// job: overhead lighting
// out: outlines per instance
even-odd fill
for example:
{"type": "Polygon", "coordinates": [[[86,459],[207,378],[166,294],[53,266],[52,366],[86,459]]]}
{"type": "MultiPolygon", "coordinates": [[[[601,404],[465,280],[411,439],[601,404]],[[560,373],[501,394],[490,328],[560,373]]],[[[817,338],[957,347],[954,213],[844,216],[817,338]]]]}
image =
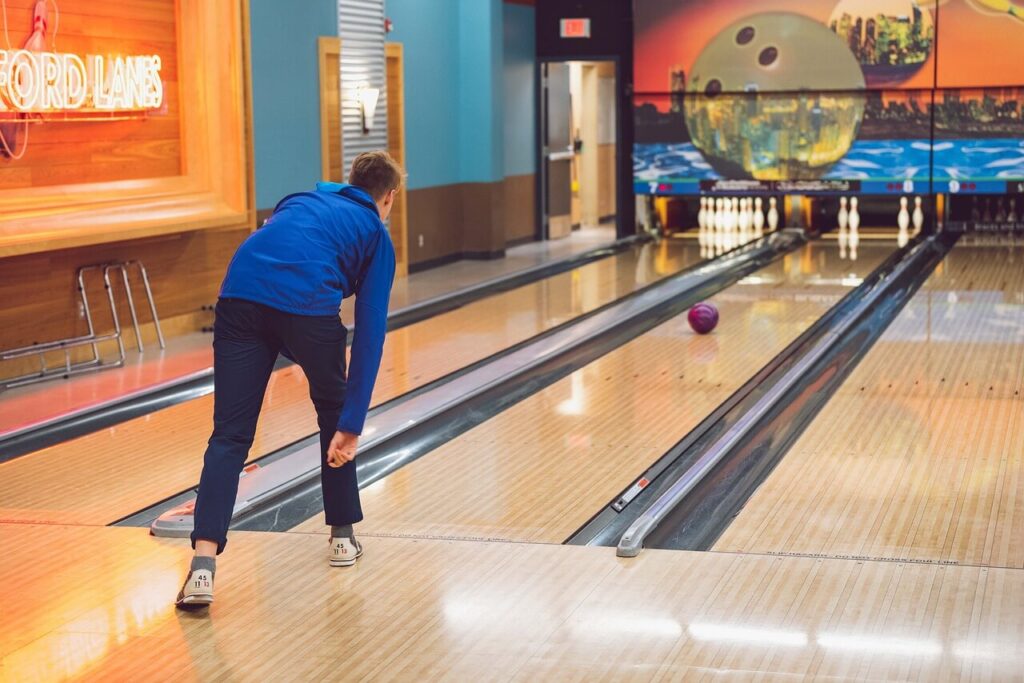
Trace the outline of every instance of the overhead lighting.
{"type": "Polygon", "coordinates": [[[362,86],[356,91],[361,113],[363,133],[367,134],[371,131],[380,92],[378,88],[362,86]]]}

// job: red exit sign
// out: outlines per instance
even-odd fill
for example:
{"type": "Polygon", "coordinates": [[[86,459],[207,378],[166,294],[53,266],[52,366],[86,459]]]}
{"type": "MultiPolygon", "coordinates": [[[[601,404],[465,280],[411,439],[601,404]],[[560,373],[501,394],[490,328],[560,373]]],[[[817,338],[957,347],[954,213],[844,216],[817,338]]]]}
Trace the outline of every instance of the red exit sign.
{"type": "Polygon", "coordinates": [[[563,38],[591,38],[591,20],[588,18],[564,18],[560,20],[560,36],[563,38]]]}

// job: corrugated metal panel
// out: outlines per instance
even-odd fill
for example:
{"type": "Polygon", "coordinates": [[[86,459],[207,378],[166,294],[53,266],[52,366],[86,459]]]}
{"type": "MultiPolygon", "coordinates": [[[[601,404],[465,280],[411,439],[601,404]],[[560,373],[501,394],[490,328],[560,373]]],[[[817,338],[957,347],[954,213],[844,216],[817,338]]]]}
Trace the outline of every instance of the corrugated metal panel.
{"type": "Polygon", "coordinates": [[[385,46],[385,21],[384,0],[339,0],[339,35],[342,42],[341,55],[342,120],[343,156],[346,176],[353,157],[362,152],[387,148],[387,100],[385,46]],[[371,129],[367,135],[363,131],[361,110],[358,99],[359,87],[378,88],[379,97],[371,129]]]}

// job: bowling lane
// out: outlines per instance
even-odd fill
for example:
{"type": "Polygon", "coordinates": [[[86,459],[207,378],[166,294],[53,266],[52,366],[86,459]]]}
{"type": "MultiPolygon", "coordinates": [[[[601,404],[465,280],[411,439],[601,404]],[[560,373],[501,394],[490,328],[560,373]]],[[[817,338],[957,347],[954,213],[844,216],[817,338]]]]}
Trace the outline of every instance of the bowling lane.
{"type": "Polygon", "coordinates": [[[717,542],[714,550],[876,558],[1024,568],[1024,464],[1024,274],[1024,248],[956,246],[858,366],[717,542]]]}
{"type": "MultiPolygon", "coordinates": [[[[212,420],[213,396],[205,396],[0,464],[0,520],[107,524],[197,484],[212,420]]],[[[697,244],[672,240],[640,246],[562,274],[478,301],[388,334],[380,373],[373,397],[373,405],[382,403],[697,263],[701,258],[697,244]]],[[[253,460],[316,432],[316,423],[303,373],[296,366],[273,373],[251,453],[253,460]]]]}
{"type": "MultiPolygon", "coordinates": [[[[0,465],[0,520],[108,524],[197,484],[213,417],[213,396],[204,396],[0,465]]],[[[698,246],[677,241],[644,245],[536,283],[475,302],[388,334],[380,373],[372,404],[384,402],[648,285],[700,260],[698,246]]],[[[258,458],[317,431],[303,371],[293,367],[272,374],[250,458],[258,458]]]]}
{"type": "Polygon", "coordinates": [[[632,560],[621,560],[606,548],[412,539],[372,539],[360,564],[342,572],[323,561],[323,535],[237,532],[218,562],[217,600],[208,617],[176,613],[171,602],[190,563],[185,542],[150,539],[136,529],[0,524],[0,542],[8,552],[0,566],[0,584],[5,587],[0,633],[0,678],[6,681],[359,681],[687,681],[1019,681],[1024,659],[1023,572],[1014,570],[651,550],[632,560]],[[71,563],[53,548],[88,547],[71,563]]]}
{"type": "MultiPolygon", "coordinates": [[[[359,525],[362,534],[454,537],[561,543],[838,300],[892,252],[892,245],[862,247],[858,262],[839,259],[837,245],[810,244],[755,273],[711,299],[722,312],[718,329],[709,336],[694,335],[682,314],[541,391],[364,490],[362,497],[365,521],[359,525]]],[[[302,532],[322,530],[322,514],[295,527],[302,532]]]]}

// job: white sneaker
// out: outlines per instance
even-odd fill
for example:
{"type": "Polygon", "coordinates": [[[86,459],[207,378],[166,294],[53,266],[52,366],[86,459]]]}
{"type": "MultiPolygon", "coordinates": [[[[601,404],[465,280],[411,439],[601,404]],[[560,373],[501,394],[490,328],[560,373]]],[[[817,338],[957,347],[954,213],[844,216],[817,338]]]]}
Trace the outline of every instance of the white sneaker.
{"type": "Polygon", "coordinates": [[[354,565],[363,552],[361,544],[353,537],[343,537],[335,538],[331,537],[329,541],[329,551],[328,558],[331,566],[340,567],[345,567],[354,565]]]}
{"type": "Polygon", "coordinates": [[[213,603],[213,573],[204,569],[190,571],[178,595],[175,603],[177,607],[204,606],[213,603]]]}

